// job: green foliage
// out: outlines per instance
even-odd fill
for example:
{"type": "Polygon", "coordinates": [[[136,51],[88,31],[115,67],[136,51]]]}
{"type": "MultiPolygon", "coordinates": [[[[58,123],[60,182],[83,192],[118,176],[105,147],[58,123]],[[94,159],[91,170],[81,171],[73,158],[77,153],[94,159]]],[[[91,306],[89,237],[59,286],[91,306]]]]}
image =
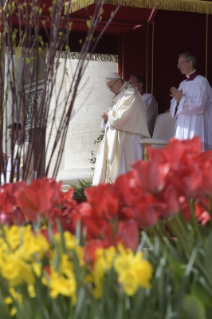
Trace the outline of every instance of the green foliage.
{"type": "Polygon", "coordinates": [[[95,141],[94,139],[94,144],[102,143],[100,142],[103,140],[104,136],[104,131],[101,132],[103,133],[99,135],[95,141]]]}
{"type": "Polygon", "coordinates": [[[71,184],[70,186],[74,188],[73,198],[78,199],[86,199],[84,192],[84,189],[87,188],[91,187],[92,185],[92,181],[78,180],[78,183],[76,184],[71,184]]]}
{"type": "MultiPolygon", "coordinates": [[[[95,141],[94,139],[94,145],[96,144],[101,143],[102,139],[103,141],[104,135],[104,131],[101,132],[103,133],[99,135],[95,141]]],[[[91,164],[95,165],[96,161],[96,156],[94,155],[94,151],[91,151],[91,156],[92,156],[89,160],[89,161],[91,164]]],[[[92,168],[91,166],[91,170],[94,170],[94,165],[92,168]]]]}
{"type": "MultiPolygon", "coordinates": [[[[157,225],[149,229],[148,232],[143,231],[141,249],[145,249],[146,257],[151,263],[155,269],[155,273],[149,298],[145,301],[151,303],[150,315],[144,318],[170,319],[174,318],[179,319],[210,319],[212,311],[212,251],[211,246],[212,240],[211,223],[209,222],[204,226],[198,223],[194,217],[187,223],[181,213],[164,221],[160,221],[157,225]]],[[[194,215],[194,207],[191,202],[191,209],[194,215]]]]}

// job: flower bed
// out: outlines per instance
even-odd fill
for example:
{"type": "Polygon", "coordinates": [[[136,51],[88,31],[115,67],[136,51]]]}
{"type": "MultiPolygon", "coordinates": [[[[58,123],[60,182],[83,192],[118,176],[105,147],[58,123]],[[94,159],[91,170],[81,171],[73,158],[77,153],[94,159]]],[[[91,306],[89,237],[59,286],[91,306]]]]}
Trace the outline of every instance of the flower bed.
{"type": "Polygon", "coordinates": [[[211,236],[212,151],[201,152],[201,142],[197,137],[192,140],[184,141],[171,140],[168,146],[161,150],[148,148],[149,162],[138,161],[132,165],[132,171],[119,177],[114,184],[102,184],[85,190],[87,202],[79,204],[72,198],[73,189],[64,194],[61,190],[61,184],[49,179],[35,180],[28,187],[24,182],[4,185],[0,195],[1,221],[4,226],[1,231],[0,252],[1,256],[0,269],[1,281],[0,310],[1,318],[84,318],[136,318],[162,318],[199,319],[210,318],[212,303],[212,279],[211,236]]]}

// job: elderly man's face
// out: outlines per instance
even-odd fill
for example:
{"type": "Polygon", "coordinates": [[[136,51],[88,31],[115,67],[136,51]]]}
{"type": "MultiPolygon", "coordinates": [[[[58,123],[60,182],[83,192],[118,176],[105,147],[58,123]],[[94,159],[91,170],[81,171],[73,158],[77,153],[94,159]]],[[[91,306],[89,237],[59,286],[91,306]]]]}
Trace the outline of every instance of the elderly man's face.
{"type": "Polygon", "coordinates": [[[192,61],[186,61],[186,57],[187,56],[183,55],[179,57],[177,66],[181,72],[183,74],[187,75],[189,74],[194,70],[192,61]]]}
{"type": "Polygon", "coordinates": [[[121,85],[122,87],[120,79],[106,79],[106,84],[107,86],[110,90],[112,92],[115,94],[118,94],[120,91],[121,85]]]}

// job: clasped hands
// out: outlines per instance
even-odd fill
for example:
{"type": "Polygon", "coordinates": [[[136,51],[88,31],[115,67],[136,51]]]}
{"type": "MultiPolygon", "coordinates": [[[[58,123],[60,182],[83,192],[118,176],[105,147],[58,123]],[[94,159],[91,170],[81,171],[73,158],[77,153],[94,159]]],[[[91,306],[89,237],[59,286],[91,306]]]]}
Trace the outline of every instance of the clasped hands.
{"type": "Polygon", "coordinates": [[[103,112],[102,114],[102,118],[106,124],[107,120],[108,122],[108,112],[103,112]]]}
{"type": "Polygon", "coordinates": [[[170,96],[176,99],[177,102],[179,103],[183,95],[183,91],[181,89],[180,91],[175,88],[176,87],[171,87],[170,92],[171,92],[170,96]]]}

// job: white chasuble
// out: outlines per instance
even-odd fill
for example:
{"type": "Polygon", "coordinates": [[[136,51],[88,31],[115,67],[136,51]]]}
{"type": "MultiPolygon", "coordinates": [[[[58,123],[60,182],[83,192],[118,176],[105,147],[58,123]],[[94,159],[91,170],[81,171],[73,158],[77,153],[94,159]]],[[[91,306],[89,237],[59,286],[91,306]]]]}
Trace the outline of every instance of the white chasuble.
{"type": "Polygon", "coordinates": [[[137,89],[132,84],[124,84],[119,94],[118,94],[113,98],[111,107],[108,113],[108,121],[105,127],[105,136],[101,143],[97,153],[96,163],[93,181],[93,185],[97,185],[101,182],[105,183],[107,160],[109,161],[109,181],[113,183],[118,176],[125,173],[131,169],[131,164],[136,160],[142,159],[143,155],[143,150],[141,145],[139,144],[141,137],[150,137],[147,124],[147,113],[145,105],[137,89]]]}
{"type": "Polygon", "coordinates": [[[201,138],[203,146],[203,150],[211,149],[212,147],[212,89],[208,82],[206,78],[198,74],[193,80],[184,80],[179,86],[178,90],[182,90],[183,95],[178,106],[175,97],[171,101],[171,105],[170,112],[172,117],[176,117],[175,138],[181,140],[194,138],[192,137],[197,136],[201,138]]]}

